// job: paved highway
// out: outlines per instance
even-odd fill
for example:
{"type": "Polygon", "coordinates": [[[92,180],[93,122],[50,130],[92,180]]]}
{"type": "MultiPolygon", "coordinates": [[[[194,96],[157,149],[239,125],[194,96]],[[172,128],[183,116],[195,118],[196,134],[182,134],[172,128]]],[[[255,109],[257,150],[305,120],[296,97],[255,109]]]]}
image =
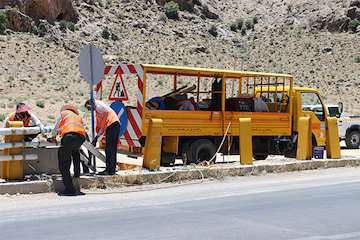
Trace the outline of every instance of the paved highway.
{"type": "Polygon", "coordinates": [[[146,191],[138,191],[140,187],[105,191],[87,192],[87,196],[71,197],[59,197],[54,194],[48,194],[13,196],[0,196],[0,239],[34,239],[38,240],[47,239],[179,239],[250,239],[254,240],[261,239],[321,240],[338,239],[360,239],[360,168],[334,169],[251,177],[230,178],[223,181],[205,182],[201,184],[173,185],[162,185],[143,187],[146,191]]]}

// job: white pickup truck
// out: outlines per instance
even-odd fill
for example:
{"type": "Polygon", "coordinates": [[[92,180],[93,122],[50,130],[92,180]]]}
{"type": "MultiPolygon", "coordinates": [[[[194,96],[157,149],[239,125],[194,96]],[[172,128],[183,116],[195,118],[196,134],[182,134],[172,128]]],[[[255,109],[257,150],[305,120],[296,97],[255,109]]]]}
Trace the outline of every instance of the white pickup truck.
{"type": "MultiPolygon", "coordinates": [[[[352,149],[358,149],[360,146],[360,115],[348,115],[343,112],[343,103],[338,104],[333,104],[327,105],[329,116],[338,118],[338,124],[340,141],[345,141],[347,148],[352,149]]],[[[312,111],[318,114],[322,113],[322,105],[307,105],[302,107],[307,109],[308,111],[312,111]]]]}

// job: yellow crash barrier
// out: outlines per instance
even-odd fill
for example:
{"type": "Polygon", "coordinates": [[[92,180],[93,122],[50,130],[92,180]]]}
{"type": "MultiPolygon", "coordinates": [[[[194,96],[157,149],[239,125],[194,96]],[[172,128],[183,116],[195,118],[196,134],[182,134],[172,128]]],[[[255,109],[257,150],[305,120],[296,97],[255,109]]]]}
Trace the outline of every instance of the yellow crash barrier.
{"type": "Polygon", "coordinates": [[[239,134],[240,142],[239,140],[240,148],[240,163],[244,165],[252,165],[253,161],[252,157],[253,157],[252,139],[251,118],[239,118],[240,125],[239,130],[240,136],[239,134]]]}
{"type": "Polygon", "coordinates": [[[297,148],[296,159],[299,160],[311,160],[312,156],[312,141],[311,122],[311,118],[308,116],[304,117],[299,117],[298,136],[297,148]]]}
{"type": "Polygon", "coordinates": [[[144,154],[144,161],[143,165],[144,167],[149,169],[150,170],[156,170],[160,168],[161,154],[162,139],[161,132],[163,121],[162,119],[151,119],[149,124],[148,133],[146,139],[144,154]]]}
{"type": "Polygon", "coordinates": [[[326,148],[327,156],[328,158],[337,159],[341,158],[340,147],[339,135],[337,122],[337,118],[333,117],[328,117],[327,120],[327,139],[326,148]]]}
{"type": "MultiPolygon", "coordinates": [[[[24,162],[22,161],[5,161],[0,163],[1,175],[0,177],[4,179],[13,180],[23,180],[24,176],[24,162]]],[[[8,135],[10,136],[5,136],[5,143],[20,142],[24,141],[24,136],[22,135],[8,135]]],[[[22,147],[20,148],[16,148],[6,149],[3,151],[4,155],[20,155],[24,152],[22,147]]],[[[6,126],[8,128],[18,128],[23,127],[23,122],[19,121],[9,121],[6,126]]]]}

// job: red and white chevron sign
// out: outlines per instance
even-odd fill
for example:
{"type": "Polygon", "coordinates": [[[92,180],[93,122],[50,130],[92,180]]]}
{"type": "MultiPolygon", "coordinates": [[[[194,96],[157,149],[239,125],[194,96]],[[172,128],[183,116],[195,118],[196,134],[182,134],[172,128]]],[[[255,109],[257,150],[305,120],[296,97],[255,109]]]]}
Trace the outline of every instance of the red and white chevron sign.
{"type": "MultiPolygon", "coordinates": [[[[142,65],[138,64],[137,65],[131,64],[121,64],[117,65],[106,66],[104,71],[105,75],[114,75],[115,78],[119,75],[130,74],[137,75],[137,83],[138,89],[136,94],[137,100],[137,104],[136,109],[127,109],[128,121],[126,130],[123,136],[120,136],[119,141],[121,145],[138,147],[142,147],[139,141],[142,135],[142,119],[143,97],[143,89],[144,71],[142,65]]],[[[101,88],[101,83],[99,83],[96,88],[97,93],[101,88]]]]}

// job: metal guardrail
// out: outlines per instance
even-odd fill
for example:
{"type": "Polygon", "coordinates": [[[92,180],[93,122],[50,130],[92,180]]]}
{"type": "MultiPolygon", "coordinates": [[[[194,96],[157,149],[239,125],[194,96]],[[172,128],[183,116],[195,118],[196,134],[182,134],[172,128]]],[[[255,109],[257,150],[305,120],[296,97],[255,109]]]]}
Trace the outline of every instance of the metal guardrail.
{"type": "Polygon", "coordinates": [[[27,154],[23,155],[0,155],[0,162],[9,161],[15,161],[32,160],[36,160],[38,159],[38,155],[36,154],[27,154]]]}
{"type": "Polygon", "coordinates": [[[27,135],[43,133],[52,133],[50,132],[54,129],[51,127],[44,127],[42,132],[41,130],[40,127],[22,127],[18,128],[0,128],[0,136],[4,136],[19,135],[27,135]]]}
{"type": "Polygon", "coordinates": [[[50,146],[57,146],[57,144],[48,142],[46,141],[34,141],[32,142],[22,142],[4,143],[0,143],[0,150],[10,149],[15,148],[38,148],[50,146]]]}

